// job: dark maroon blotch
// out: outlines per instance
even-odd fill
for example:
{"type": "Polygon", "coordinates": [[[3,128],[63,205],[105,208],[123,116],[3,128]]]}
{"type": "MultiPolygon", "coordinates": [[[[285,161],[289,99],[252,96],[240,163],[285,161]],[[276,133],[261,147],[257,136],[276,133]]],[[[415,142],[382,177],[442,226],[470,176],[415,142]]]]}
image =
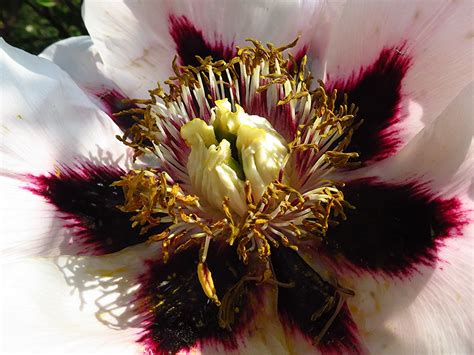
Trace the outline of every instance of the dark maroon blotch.
{"type": "Polygon", "coordinates": [[[115,123],[119,126],[122,131],[128,130],[135,122],[133,115],[129,113],[125,114],[117,115],[116,114],[122,111],[138,108],[138,106],[133,103],[127,102],[128,98],[116,90],[108,90],[103,92],[95,94],[95,95],[102,105],[104,110],[115,123]]]}
{"type": "Polygon", "coordinates": [[[326,238],[326,251],[328,255],[341,254],[355,267],[367,270],[382,272],[386,274],[402,276],[409,275],[415,270],[417,264],[432,265],[437,259],[437,251],[442,242],[443,238],[461,236],[461,230],[467,222],[466,216],[462,209],[461,202],[455,198],[448,199],[434,198],[417,184],[411,183],[397,185],[381,183],[373,179],[368,178],[349,182],[343,189],[345,199],[357,208],[353,210],[347,209],[347,220],[330,228],[326,238]]]}
{"type": "Polygon", "coordinates": [[[403,80],[412,62],[412,58],[403,52],[403,46],[383,49],[377,60],[372,64],[353,73],[348,79],[333,79],[329,72],[326,87],[330,93],[335,88],[340,93],[337,104],[342,104],[343,93],[348,93],[348,103],[353,103],[359,107],[358,116],[364,120],[363,124],[354,134],[350,145],[346,151],[358,151],[363,161],[375,159],[380,160],[394,153],[401,143],[396,131],[392,126],[400,121],[406,113],[402,111],[400,103],[402,96],[401,92],[403,80]]]}
{"type": "MultiPolygon", "coordinates": [[[[242,327],[251,320],[252,312],[248,309],[247,294],[235,305],[241,309],[242,313],[238,314],[231,330],[221,328],[218,323],[218,307],[207,298],[200,285],[196,271],[199,252],[199,247],[192,247],[183,252],[173,255],[167,263],[155,262],[149,264],[149,268],[142,278],[143,287],[139,298],[147,300],[147,310],[153,310],[147,320],[146,330],[140,341],[146,346],[148,351],[154,354],[168,354],[188,350],[195,346],[205,343],[221,343],[228,350],[237,349],[236,337],[242,327]]],[[[243,276],[243,263],[239,261],[235,250],[231,248],[220,248],[211,244],[207,259],[207,264],[211,272],[218,295],[222,296],[243,276]]]]}
{"type": "MultiPolygon", "coordinates": [[[[286,288],[280,287],[278,293],[278,309],[282,323],[292,331],[298,331],[311,341],[318,337],[329,319],[335,312],[336,302],[324,312],[322,312],[320,317],[312,320],[312,315],[321,310],[332,296],[336,300],[340,297],[336,291],[335,287],[325,281],[307,264],[301,258],[297,253],[287,248],[281,248],[273,249],[271,258],[275,273],[279,281],[289,283],[294,283],[294,287],[286,288]]],[[[357,354],[362,352],[356,327],[345,304],[341,309],[327,331],[322,337],[317,345],[318,349],[325,354],[333,354],[344,353],[357,354]]]]}
{"type": "Polygon", "coordinates": [[[361,354],[365,353],[362,345],[359,340],[357,326],[352,317],[347,304],[344,304],[337,317],[329,329],[319,345],[319,349],[323,355],[338,355],[342,353],[355,355],[356,354],[361,354]]]}
{"type": "Polygon", "coordinates": [[[210,56],[212,57],[214,61],[221,60],[230,60],[235,54],[234,44],[232,42],[228,47],[221,41],[214,43],[205,38],[202,31],[196,28],[190,20],[184,16],[169,16],[169,31],[175,43],[177,53],[179,57],[179,61],[181,65],[190,65],[197,66],[201,64],[197,61],[196,56],[203,58],[210,56]]]}
{"type": "Polygon", "coordinates": [[[62,254],[89,255],[101,255],[115,252],[130,246],[145,242],[152,232],[157,232],[157,228],[144,235],[139,235],[139,228],[131,228],[130,215],[120,211],[116,206],[123,204],[124,198],[121,187],[110,186],[113,182],[118,180],[126,173],[119,168],[95,166],[88,163],[76,168],[63,168],[60,175],[31,176],[29,181],[33,184],[29,189],[33,192],[43,197],[61,212],[71,231],[70,240],[65,240],[61,246],[62,254]]]}

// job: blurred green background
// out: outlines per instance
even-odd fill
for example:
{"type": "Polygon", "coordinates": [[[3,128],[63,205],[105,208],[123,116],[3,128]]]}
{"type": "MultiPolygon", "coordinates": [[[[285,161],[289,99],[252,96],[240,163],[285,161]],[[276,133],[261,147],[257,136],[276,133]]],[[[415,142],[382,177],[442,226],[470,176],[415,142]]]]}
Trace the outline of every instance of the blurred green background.
{"type": "Polygon", "coordinates": [[[82,21],[81,12],[81,6],[82,0],[0,0],[0,9],[1,13],[0,24],[0,34],[9,44],[23,49],[34,54],[38,54],[49,45],[61,39],[88,33],[87,32],[82,21]]]}

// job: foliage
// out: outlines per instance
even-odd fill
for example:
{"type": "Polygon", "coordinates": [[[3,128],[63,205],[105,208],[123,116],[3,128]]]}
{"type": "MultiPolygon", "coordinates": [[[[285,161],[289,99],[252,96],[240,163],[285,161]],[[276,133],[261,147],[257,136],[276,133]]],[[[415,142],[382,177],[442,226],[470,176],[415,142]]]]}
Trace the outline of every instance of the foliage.
{"type": "Polygon", "coordinates": [[[45,48],[58,40],[87,33],[81,17],[81,0],[0,0],[0,34],[9,44],[23,49],[34,54],[38,54],[45,48]]]}

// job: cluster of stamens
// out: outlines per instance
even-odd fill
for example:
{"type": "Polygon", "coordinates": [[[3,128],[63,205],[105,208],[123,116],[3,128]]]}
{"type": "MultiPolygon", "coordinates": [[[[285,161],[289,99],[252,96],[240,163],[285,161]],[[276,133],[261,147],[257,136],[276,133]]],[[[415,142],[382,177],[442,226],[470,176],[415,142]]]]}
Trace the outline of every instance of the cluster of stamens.
{"type": "Polygon", "coordinates": [[[229,62],[198,58],[201,63],[198,67],[173,65],[175,75],[165,82],[169,87],[168,93],[160,87],[150,91],[151,100],[131,100],[140,107],[123,113],[135,115],[136,123],[118,139],[135,150],[135,158],[143,155],[157,161],[155,166],[131,171],[114,184],[124,189],[125,203],[120,208],[125,212],[133,213],[132,223],[144,233],[159,225],[168,226],[165,230],[150,237],[149,242],[161,242],[163,260],[193,245],[199,246],[197,273],[205,294],[221,309],[219,323],[226,328],[232,323],[233,313],[229,311],[244,281],[279,283],[271,271],[270,258],[272,249],[282,246],[297,250],[301,242],[308,240],[322,242],[330,225],[338,223],[335,218],[345,219],[344,208],[350,207],[336,183],[327,177],[336,169],[349,167],[358,154],[344,152],[356,127],[355,116],[357,110],[354,106],[348,107],[345,98],[336,106],[336,92],[327,95],[322,81],[317,88],[311,89],[312,76],[306,72],[306,56],[298,61],[289,54],[285,59],[283,52],[297,42],[278,48],[252,40],[253,46],[238,49],[237,55],[229,62]],[[248,113],[264,117],[287,143],[287,153],[274,179],[268,183],[261,195],[255,195],[250,180],[242,179],[246,210],[237,214],[228,195],[219,202],[221,209],[214,207],[203,195],[196,194],[188,169],[191,148],[183,138],[181,128],[197,117],[211,125],[215,115],[214,103],[227,98],[234,110],[238,104],[248,113]],[[233,288],[219,300],[206,260],[210,243],[225,243],[234,248],[240,259],[249,269],[249,273],[233,288]]]}

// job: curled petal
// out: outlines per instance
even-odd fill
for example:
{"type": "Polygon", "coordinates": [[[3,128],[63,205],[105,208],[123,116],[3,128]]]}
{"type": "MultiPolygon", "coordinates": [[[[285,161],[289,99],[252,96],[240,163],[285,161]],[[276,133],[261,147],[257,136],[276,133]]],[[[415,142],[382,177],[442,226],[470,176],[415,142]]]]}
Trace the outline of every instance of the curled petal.
{"type": "Polygon", "coordinates": [[[59,41],[51,45],[42,52],[40,56],[52,61],[69,74],[76,83],[99,107],[103,111],[123,130],[128,129],[134,122],[130,114],[122,115],[115,115],[119,112],[136,107],[134,104],[123,102],[127,99],[122,90],[111,80],[107,77],[101,57],[89,36],[78,36],[59,41]]]}
{"type": "Polygon", "coordinates": [[[47,59],[53,62],[69,74],[72,78],[79,86],[87,91],[101,91],[114,86],[113,82],[105,76],[102,59],[89,36],[78,36],[59,41],[46,48],[39,56],[47,59]]]}

